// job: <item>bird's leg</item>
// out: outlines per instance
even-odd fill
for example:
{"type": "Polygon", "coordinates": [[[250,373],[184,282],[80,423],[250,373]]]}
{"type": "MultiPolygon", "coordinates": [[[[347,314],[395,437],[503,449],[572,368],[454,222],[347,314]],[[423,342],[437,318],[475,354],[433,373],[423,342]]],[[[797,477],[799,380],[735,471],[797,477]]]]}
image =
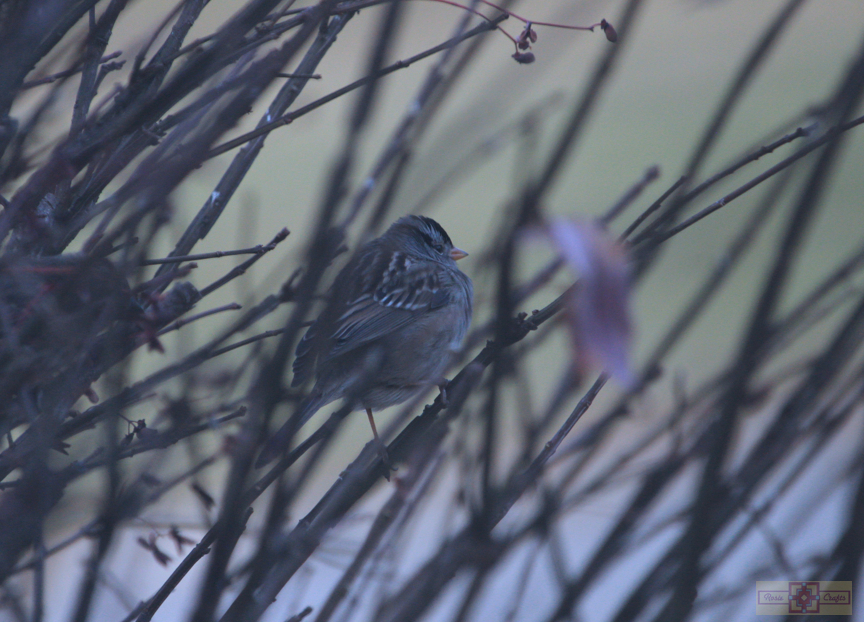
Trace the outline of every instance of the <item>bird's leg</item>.
{"type": "MultiPolygon", "coordinates": [[[[371,408],[366,408],[367,415],[373,434],[375,441],[377,445],[382,462],[386,466],[388,470],[396,470],[390,461],[386,447],[379,437],[371,408]]],[[[389,477],[387,477],[388,481],[389,477]]]]}
{"type": "Polygon", "coordinates": [[[370,408],[366,408],[367,417],[371,427],[375,441],[380,445],[383,445],[378,434],[372,411],[370,408]]]}

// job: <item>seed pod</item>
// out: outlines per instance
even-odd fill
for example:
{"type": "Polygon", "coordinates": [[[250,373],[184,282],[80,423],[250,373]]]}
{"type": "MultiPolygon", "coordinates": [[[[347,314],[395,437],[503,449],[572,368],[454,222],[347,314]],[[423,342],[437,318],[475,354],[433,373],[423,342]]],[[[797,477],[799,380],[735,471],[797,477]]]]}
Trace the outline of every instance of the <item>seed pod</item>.
{"type": "Polygon", "coordinates": [[[520,34],[517,39],[517,47],[521,50],[526,50],[530,48],[531,44],[536,42],[538,37],[532,27],[532,23],[528,22],[520,34]]]}
{"type": "Polygon", "coordinates": [[[608,41],[611,42],[617,42],[618,38],[617,32],[614,28],[609,22],[604,19],[602,19],[600,23],[600,27],[604,32],[608,41]]]}

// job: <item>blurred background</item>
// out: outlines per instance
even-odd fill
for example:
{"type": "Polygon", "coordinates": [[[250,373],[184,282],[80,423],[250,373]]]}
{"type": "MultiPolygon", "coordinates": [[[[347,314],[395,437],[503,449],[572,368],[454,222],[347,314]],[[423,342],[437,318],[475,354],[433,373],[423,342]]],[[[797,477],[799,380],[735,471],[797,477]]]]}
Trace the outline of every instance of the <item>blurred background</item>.
{"type": "MultiPolygon", "coordinates": [[[[502,533],[519,532],[548,492],[564,506],[541,535],[511,542],[480,583],[463,567],[415,619],[554,620],[570,577],[574,582],[618,523],[655,463],[706,430],[721,376],[734,362],[797,199],[819,150],[797,167],[775,209],[697,321],[661,362],[662,374],[638,392],[607,436],[595,427],[627,394],[628,387],[613,377],[567,438],[547,474],[496,528],[502,533]],[[678,412],[693,415],[692,425],[673,423],[678,412]]],[[[459,265],[475,281],[475,328],[494,319],[498,282],[494,248],[507,233],[523,187],[540,171],[609,45],[604,33],[536,26],[533,64],[515,63],[512,42],[496,31],[478,37],[476,54],[419,131],[384,225],[411,211],[435,218],[470,256],[459,265]]],[[[744,62],[786,0],[645,0],[621,45],[615,65],[541,209],[545,219],[587,222],[604,214],[655,165],[661,173],[608,229],[613,238],[685,172],[701,137],[744,62]]],[[[780,485],[783,469],[770,473],[707,553],[735,549],[707,575],[688,619],[755,618],[756,580],[818,580],[814,558],[828,557],[845,529],[861,469],[862,412],[856,396],[852,409],[787,488],[780,485]],[[760,517],[734,543],[735,522],[760,517]],[[755,508],[772,495],[783,497],[762,515],[755,508]]],[[[304,259],[359,97],[356,91],[273,131],[211,232],[191,252],[201,253],[266,244],[284,226],[291,235],[238,280],[214,293],[198,311],[237,302],[247,309],[278,290],[304,259]]],[[[700,181],[747,153],[801,127],[815,128],[803,141],[814,140],[834,119],[824,108],[856,60],[864,33],[864,4],[857,0],[803,1],[739,99],[700,168],[700,181]]],[[[191,479],[217,501],[212,509],[184,482],[119,526],[99,570],[89,620],[137,619],[136,608],[160,588],[184,556],[167,534],[173,526],[197,543],[224,509],[221,496],[233,464],[222,448],[239,432],[220,430],[129,461],[124,481],[146,472],[166,482],[211,454],[220,456],[191,479]],[[171,560],[163,563],[143,544],[153,533],[171,560]]],[[[436,458],[436,470],[411,489],[403,527],[390,534],[333,619],[384,619],[380,603],[395,595],[468,521],[478,495],[484,396],[478,388],[436,458]]],[[[632,368],[639,370],[774,187],[771,179],[669,240],[630,292],[632,368]]],[[[502,381],[496,465],[502,482],[524,456],[527,419],[548,417],[533,449],[539,449],[577,404],[600,370],[577,377],[564,320],[527,336],[517,372],[502,381]],[[572,385],[552,407],[548,402],[567,378],[572,385]]],[[[581,587],[568,619],[620,620],[625,601],[685,530],[687,506],[700,486],[701,452],[647,508],[606,565],[581,587]]],[[[846,135],[813,221],[795,257],[777,310],[787,312],[861,245],[864,145],[859,128],[846,135]]],[[[79,534],[102,506],[107,473],[97,470],[69,485],[57,507],[45,520],[44,546],[72,541],[45,561],[43,620],[73,620],[84,565],[94,550],[94,539],[79,534]]],[[[402,466],[392,482],[380,480],[327,536],[261,619],[283,621],[311,606],[313,620],[339,578],[344,576],[380,509],[412,467],[402,466]]],[[[416,99],[438,55],[383,77],[347,183],[347,202],[358,192],[416,99]]],[[[365,75],[385,7],[363,8],[344,28],[289,111],[299,108],[365,75]]],[[[348,416],[317,466],[296,483],[285,524],[292,525],[309,512],[370,439],[365,416],[348,416]]],[[[226,376],[249,360],[239,349],[160,386],[149,400],[125,410],[124,417],[160,426],[152,414],[177,399],[206,411],[226,376]]],[[[210,196],[237,150],[207,160],[169,194],[170,218],[151,243],[147,257],[164,257],[210,196]]],[[[452,37],[465,10],[441,2],[406,2],[387,63],[407,58],[452,37]]],[[[125,81],[134,58],[174,3],[131,1],[118,18],[107,52],[121,50],[127,66],[106,76],[96,102],[125,81]]],[[[159,338],[164,352],[140,348],[131,358],[122,378],[134,382],[187,355],[230,324],[220,313],[159,338]]],[[[615,0],[519,0],[508,8],[531,21],[588,26],[605,19],[617,26],[626,3],[615,0]]],[[[860,296],[861,278],[853,273],[843,285],[838,310],[772,358],[765,374],[806,363],[823,351],[845,319],[846,301],[860,296]]],[[[741,414],[726,469],[741,463],[798,385],[785,376],[741,414]]],[[[218,612],[233,603],[266,530],[270,493],[264,493],[236,546],[218,612]]],[[[207,570],[205,556],[170,595],[153,620],[192,620],[207,570]]],[[[40,128],[40,144],[54,147],[67,134],[78,84],[75,76],[60,86],[40,128]]],[[[799,148],[784,147],[704,191],[688,208],[687,216],[711,204],[799,148]]],[[[559,253],[546,238],[519,238],[516,281],[525,283],[559,253]]],[[[240,0],[210,0],[187,37],[189,43],[214,31],[241,8],[240,0]]],[[[516,312],[544,308],[581,275],[566,266],[516,308],[516,312]]],[[[219,143],[252,130],[282,84],[275,80],[219,143]]],[[[200,290],[246,258],[206,259],[186,278],[200,290]]],[[[36,583],[30,570],[7,577],[5,589],[29,609],[36,583]]],[[[76,46],[45,58],[27,80],[48,76],[71,64],[76,46]]],[[[95,430],[50,462],[85,458],[100,441],[95,430]]],[[[24,118],[41,99],[37,88],[16,98],[10,116],[24,118]]],[[[391,440],[405,424],[396,406],[377,418],[391,440]]],[[[279,309],[245,336],[284,326],[291,309],[279,309]]],[[[101,379],[93,387],[102,398],[116,394],[116,380],[101,379]]],[[[463,364],[478,353],[490,334],[480,334],[464,353],[463,364]]],[[[349,252],[365,239],[359,224],[346,232],[349,252]]],[[[3,196],[12,197],[29,177],[7,180],[3,196]]],[[[512,16],[500,25],[515,38],[524,26],[512,16]]],[[[662,609],[662,600],[633,617],[652,620],[662,609]]],[[[68,248],[76,251],[98,223],[94,220],[68,248]]],[[[67,35],[70,42],[85,36],[86,19],[67,35]]],[[[281,403],[273,416],[280,424],[291,408],[281,403]]],[[[103,198],[129,179],[124,172],[107,189],[103,198]]],[[[260,357],[271,354],[276,340],[266,340],[260,357]]],[[[795,444],[788,460],[808,449],[795,444]]],[[[13,607],[0,614],[16,620],[13,607]]],[[[326,408],[312,422],[324,423],[326,408]]]]}

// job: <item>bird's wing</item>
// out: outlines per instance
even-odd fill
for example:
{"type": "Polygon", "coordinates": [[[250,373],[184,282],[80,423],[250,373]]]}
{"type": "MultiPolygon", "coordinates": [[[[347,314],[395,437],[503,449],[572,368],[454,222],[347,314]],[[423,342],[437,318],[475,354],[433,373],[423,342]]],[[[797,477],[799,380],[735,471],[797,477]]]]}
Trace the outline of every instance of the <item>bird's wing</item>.
{"type": "Polygon", "coordinates": [[[313,367],[316,356],[313,346],[317,340],[316,322],[310,326],[296,347],[295,358],[292,367],[293,376],[291,386],[298,386],[304,383],[310,371],[313,367]]]}
{"type": "Polygon", "coordinates": [[[369,279],[367,286],[345,305],[333,325],[330,348],[321,361],[325,361],[376,340],[401,328],[424,316],[428,312],[449,302],[450,292],[442,284],[439,270],[429,262],[412,258],[402,253],[393,251],[377,257],[373,269],[366,273],[369,279]]]}
{"type": "Polygon", "coordinates": [[[321,364],[393,332],[424,316],[428,312],[446,304],[450,298],[449,288],[442,281],[440,271],[428,261],[419,260],[397,251],[383,251],[379,248],[372,252],[361,253],[356,264],[347,266],[338,276],[331,292],[331,300],[342,300],[323,312],[298,345],[294,368],[294,385],[304,381],[313,357],[321,364]],[[317,353],[312,350],[319,344],[317,353]]]}

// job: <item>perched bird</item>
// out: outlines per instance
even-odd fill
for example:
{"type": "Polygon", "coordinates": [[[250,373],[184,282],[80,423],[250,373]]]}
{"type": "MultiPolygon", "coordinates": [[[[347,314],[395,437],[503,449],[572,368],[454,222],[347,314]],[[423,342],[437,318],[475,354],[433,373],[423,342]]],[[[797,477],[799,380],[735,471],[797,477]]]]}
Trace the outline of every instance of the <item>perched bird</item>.
{"type": "Polygon", "coordinates": [[[473,292],[472,282],[455,264],[468,254],[453,245],[448,235],[436,221],[422,216],[407,216],[398,220],[380,237],[366,244],[337,276],[331,288],[328,304],[297,346],[292,386],[302,385],[314,373],[316,381],[310,393],[287,423],[269,440],[255,464],[262,467],[285,450],[295,432],[322,407],[344,397],[356,410],[365,409],[374,435],[378,439],[372,411],[404,402],[429,386],[444,383],[443,375],[462,342],[471,321],[473,292]]]}

